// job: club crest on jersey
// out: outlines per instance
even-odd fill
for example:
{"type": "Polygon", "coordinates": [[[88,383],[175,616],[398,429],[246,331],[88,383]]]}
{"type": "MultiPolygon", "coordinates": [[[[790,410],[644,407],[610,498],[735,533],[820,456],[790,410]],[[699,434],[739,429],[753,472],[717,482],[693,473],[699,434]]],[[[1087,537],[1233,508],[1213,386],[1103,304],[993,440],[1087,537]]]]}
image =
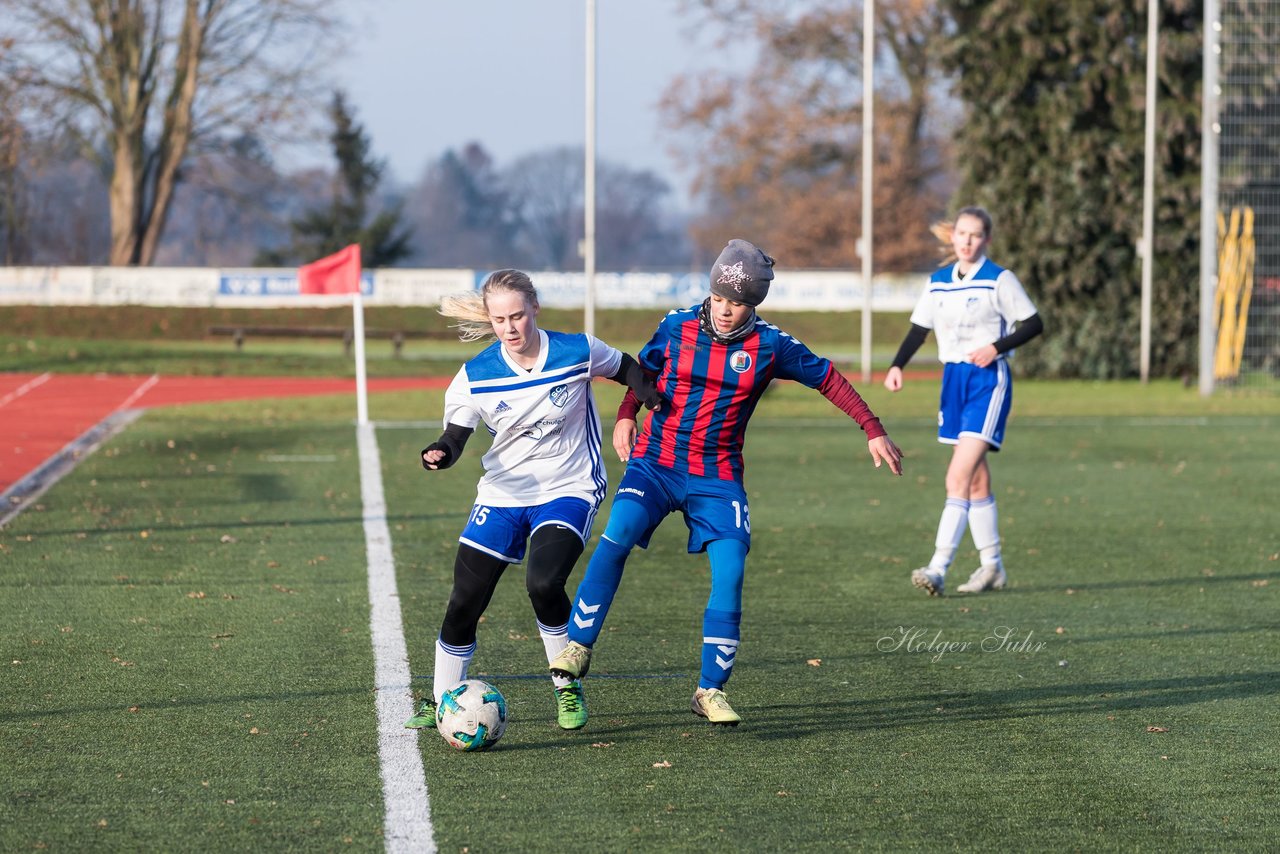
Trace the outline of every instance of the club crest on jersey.
{"type": "Polygon", "coordinates": [[[730,367],[737,373],[741,374],[750,370],[752,365],[752,359],[749,353],[739,350],[732,354],[729,361],[730,367]]]}
{"type": "Polygon", "coordinates": [[[562,384],[553,387],[548,394],[551,401],[556,407],[564,407],[569,397],[568,385],[562,384]]]}

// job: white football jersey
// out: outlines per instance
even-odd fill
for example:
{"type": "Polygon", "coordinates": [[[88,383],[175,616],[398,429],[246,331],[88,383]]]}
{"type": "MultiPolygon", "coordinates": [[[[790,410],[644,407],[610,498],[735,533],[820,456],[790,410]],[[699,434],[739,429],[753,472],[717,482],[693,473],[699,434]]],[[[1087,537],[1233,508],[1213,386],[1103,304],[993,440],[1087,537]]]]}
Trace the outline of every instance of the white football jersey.
{"type": "Polygon", "coordinates": [[[1028,319],[1037,312],[1016,275],[982,256],[966,275],[960,277],[955,264],[940,269],[932,275],[910,318],[911,323],[934,330],[936,339],[940,362],[967,362],[967,354],[980,347],[993,343],[1010,332],[1014,323],[1028,319]]]}
{"type": "Polygon", "coordinates": [[[615,375],[621,364],[622,352],[589,335],[538,331],[540,343],[538,361],[531,371],[520,367],[497,341],[463,365],[445,393],[444,423],[474,428],[482,421],[493,435],[492,445],[482,459],[485,473],[478,485],[477,503],[492,506],[532,506],[563,497],[580,497],[598,507],[606,492],[607,478],[601,454],[601,425],[591,389],[593,377],[615,375]]]}

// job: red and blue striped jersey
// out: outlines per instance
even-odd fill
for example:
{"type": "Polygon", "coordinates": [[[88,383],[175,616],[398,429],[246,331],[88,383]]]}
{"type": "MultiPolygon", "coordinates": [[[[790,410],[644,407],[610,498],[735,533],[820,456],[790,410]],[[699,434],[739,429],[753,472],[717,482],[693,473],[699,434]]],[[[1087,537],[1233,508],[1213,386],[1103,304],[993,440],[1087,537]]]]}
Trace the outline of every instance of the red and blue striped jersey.
{"type": "Polygon", "coordinates": [[[743,468],[742,452],[747,424],[759,400],[773,379],[789,379],[817,389],[834,369],[830,360],[815,355],[803,343],[757,317],[754,330],[729,344],[716,342],[702,329],[698,318],[699,305],[671,312],[662,321],[651,339],[638,354],[643,369],[657,376],[657,386],[666,403],[646,419],[632,454],[668,468],[686,469],[692,475],[742,481],[743,468]]]}

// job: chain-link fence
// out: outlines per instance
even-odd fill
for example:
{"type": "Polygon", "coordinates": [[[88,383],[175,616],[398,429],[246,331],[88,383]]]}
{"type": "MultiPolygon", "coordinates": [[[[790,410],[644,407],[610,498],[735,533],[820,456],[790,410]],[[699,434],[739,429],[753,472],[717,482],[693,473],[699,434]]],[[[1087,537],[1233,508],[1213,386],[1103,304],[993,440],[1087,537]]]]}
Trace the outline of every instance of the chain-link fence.
{"type": "Polygon", "coordinates": [[[1219,102],[1218,283],[1215,305],[1217,339],[1213,365],[1217,386],[1280,389],[1280,0],[1220,0],[1221,46],[1219,73],[1219,102]]]}

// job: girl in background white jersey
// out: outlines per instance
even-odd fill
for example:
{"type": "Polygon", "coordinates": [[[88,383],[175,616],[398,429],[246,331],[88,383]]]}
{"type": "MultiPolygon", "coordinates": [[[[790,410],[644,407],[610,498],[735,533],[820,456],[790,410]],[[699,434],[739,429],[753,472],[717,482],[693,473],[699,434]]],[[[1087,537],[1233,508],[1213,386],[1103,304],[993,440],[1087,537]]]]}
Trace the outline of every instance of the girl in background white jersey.
{"type": "MultiPolygon", "coordinates": [[[[467,669],[476,649],[476,628],[507,565],[524,560],[527,550],[526,585],[549,662],[566,646],[570,605],[564,586],[582,551],[607,485],[601,452],[601,427],[590,385],[594,377],[606,377],[628,386],[652,409],[660,400],[634,358],[588,335],[541,331],[537,326],[538,296],[527,274],[512,269],[491,274],[477,293],[444,299],[440,313],[457,320],[462,340],[499,339],[462,366],[445,394],[443,435],[421,452],[422,466],[432,472],[455,463],[474,428],[482,422],[494,438],[482,461],[485,472],[479,483],[476,502],[459,539],[452,590],[436,645],[432,699],[424,699],[406,727],[434,726],[434,711],[444,691],[467,678],[467,669]]],[[[580,680],[553,677],[559,725],[567,730],[581,728],[588,718],[580,680]]]]}
{"type": "Polygon", "coordinates": [[[992,236],[992,217],[981,207],[964,207],[952,224],[942,223],[934,232],[946,241],[956,260],[933,274],[911,316],[911,326],[883,383],[893,393],[903,386],[903,370],[932,328],[937,338],[939,358],[944,364],[937,439],[954,447],[945,478],[946,496],[930,564],[912,572],[911,583],[934,596],[944,594],[946,574],[968,527],[980,556],[980,565],[957,590],[965,594],[1003,588],[1008,580],[1002,561],[996,506],[986,453],[1000,450],[1012,399],[1012,383],[1006,357],[1016,347],[1042,333],[1044,324],[1015,274],[993,263],[984,255],[992,236]]]}

